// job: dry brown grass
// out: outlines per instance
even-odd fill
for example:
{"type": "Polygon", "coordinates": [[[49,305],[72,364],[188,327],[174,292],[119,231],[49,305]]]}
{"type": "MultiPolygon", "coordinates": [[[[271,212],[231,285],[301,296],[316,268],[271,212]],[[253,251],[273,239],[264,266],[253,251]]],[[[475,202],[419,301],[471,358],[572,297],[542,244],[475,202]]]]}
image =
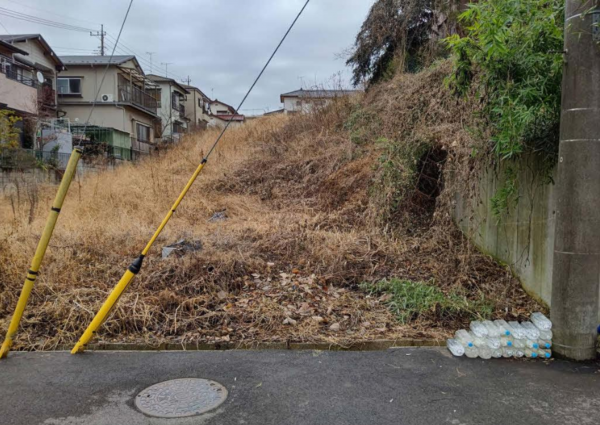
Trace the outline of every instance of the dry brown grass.
{"type": "MultiPolygon", "coordinates": [[[[377,131],[383,136],[413,134],[421,127],[445,144],[448,133],[459,142],[453,153],[465,146],[458,116],[447,111],[450,97],[414,91],[440,82],[440,70],[419,76],[399,77],[364,99],[340,102],[325,110],[306,116],[264,118],[228,133],[155,246],[144,267],[100,332],[99,338],[105,341],[132,341],[156,344],[164,342],[194,342],[325,341],[335,343],[382,338],[411,337],[441,337],[470,319],[466,317],[439,318],[434,311],[408,326],[400,326],[379,299],[368,297],[356,287],[359,283],[394,276],[408,279],[433,280],[445,290],[460,287],[468,296],[489,298],[495,305],[495,316],[514,317],[534,306],[507,270],[473,249],[448,220],[447,211],[441,208],[425,230],[411,233],[397,223],[380,224],[376,219],[381,214],[371,192],[379,150],[373,143],[354,144],[344,124],[358,103],[372,110],[382,119],[377,131]],[[160,247],[182,238],[201,241],[204,249],[181,258],[160,259],[160,247]],[[225,211],[227,220],[209,221],[214,212],[225,211]]],[[[49,349],[76,341],[129,263],[140,252],[217,134],[210,131],[192,136],[173,149],[137,163],[123,165],[112,171],[83,176],[72,185],[17,339],[17,349],[49,349]]],[[[0,203],[0,217],[5,224],[0,231],[0,331],[5,332],[56,187],[43,187],[30,225],[28,204],[22,203],[14,216],[9,201],[0,203]]]]}

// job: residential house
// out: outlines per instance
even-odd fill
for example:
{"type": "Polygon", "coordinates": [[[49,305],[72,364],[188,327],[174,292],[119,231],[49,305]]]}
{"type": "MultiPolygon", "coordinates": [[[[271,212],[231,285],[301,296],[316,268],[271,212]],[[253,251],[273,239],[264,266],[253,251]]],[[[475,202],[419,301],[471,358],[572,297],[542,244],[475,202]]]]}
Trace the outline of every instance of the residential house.
{"type": "MultiPolygon", "coordinates": [[[[64,64],[40,34],[22,34],[18,35],[0,35],[0,71],[3,75],[0,79],[0,108],[7,108],[24,118],[55,118],[57,114],[57,101],[56,88],[58,72],[65,69],[64,64]]],[[[33,133],[36,126],[32,125],[22,133],[22,147],[33,147],[33,133]]],[[[23,126],[24,122],[22,120],[19,125],[23,126]]]]}
{"type": "Polygon", "coordinates": [[[337,98],[353,95],[360,92],[356,90],[307,90],[301,89],[280,95],[280,99],[286,113],[296,113],[300,112],[305,113],[310,112],[316,108],[323,107],[327,105],[337,98]]]}
{"type": "Polygon", "coordinates": [[[211,127],[215,127],[224,128],[230,120],[231,122],[230,127],[236,127],[244,124],[245,120],[245,116],[237,112],[235,108],[216,99],[210,102],[208,109],[210,120],[208,126],[211,127]]]}
{"type": "Polygon", "coordinates": [[[189,127],[190,131],[196,131],[206,129],[210,121],[210,116],[208,111],[208,107],[210,103],[210,98],[203,93],[199,88],[189,85],[182,85],[190,94],[186,97],[185,104],[186,116],[189,120],[189,127]]]}
{"type": "Polygon", "coordinates": [[[161,138],[161,142],[170,142],[179,141],[180,137],[188,131],[188,119],[186,113],[186,99],[190,92],[175,80],[167,77],[150,74],[147,77],[156,84],[157,88],[156,99],[159,99],[158,114],[161,121],[160,129],[158,128],[157,138],[161,138]]]}
{"type": "Polygon", "coordinates": [[[155,127],[159,126],[157,91],[158,87],[153,81],[148,79],[135,56],[104,56],[61,56],[68,69],[58,76],[58,93],[59,113],[70,120],[73,133],[84,128],[87,134],[81,136],[88,142],[101,142],[112,147],[116,157],[120,155],[124,159],[133,159],[132,155],[151,152],[154,143],[155,127]]]}

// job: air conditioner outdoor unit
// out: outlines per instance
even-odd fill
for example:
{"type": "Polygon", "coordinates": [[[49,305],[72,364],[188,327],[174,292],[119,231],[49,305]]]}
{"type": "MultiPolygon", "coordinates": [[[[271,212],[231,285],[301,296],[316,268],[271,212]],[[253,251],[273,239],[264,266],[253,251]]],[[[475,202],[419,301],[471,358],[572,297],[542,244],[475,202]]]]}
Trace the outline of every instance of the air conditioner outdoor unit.
{"type": "Polygon", "coordinates": [[[103,94],[100,96],[100,100],[103,102],[112,102],[114,101],[114,97],[113,94],[103,94]]]}

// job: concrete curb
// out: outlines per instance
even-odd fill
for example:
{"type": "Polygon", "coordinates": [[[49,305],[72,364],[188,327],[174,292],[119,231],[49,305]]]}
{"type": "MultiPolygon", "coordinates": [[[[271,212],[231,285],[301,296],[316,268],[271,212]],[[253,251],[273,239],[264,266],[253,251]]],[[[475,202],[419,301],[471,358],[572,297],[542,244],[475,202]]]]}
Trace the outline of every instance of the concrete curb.
{"type": "MultiPolygon", "coordinates": [[[[296,342],[270,342],[248,343],[219,342],[213,343],[186,343],[182,344],[166,343],[158,345],[134,343],[107,343],[89,344],[87,351],[215,351],[238,350],[306,350],[337,351],[380,351],[398,347],[435,347],[444,346],[445,340],[398,339],[396,340],[383,340],[359,341],[346,345],[323,342],[308,343],[296,342]]],[[[56,351],[71,351],[72,345],[57,346],[56,351]]]]}

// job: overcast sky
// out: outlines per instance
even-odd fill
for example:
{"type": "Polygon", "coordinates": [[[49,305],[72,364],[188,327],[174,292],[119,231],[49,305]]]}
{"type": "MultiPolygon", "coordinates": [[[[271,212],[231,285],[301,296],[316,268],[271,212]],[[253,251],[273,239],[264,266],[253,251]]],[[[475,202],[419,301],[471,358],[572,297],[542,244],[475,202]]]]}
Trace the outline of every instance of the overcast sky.
{"type": "MultiPolygon", "coordinates": [[[[188,77],[210,97],[217,98],[236,107],[305,0],[135,0],[116,54],[136,53],[146,72],[150,73],[150,56],[145,52],[154,52],[152,59],[154,73],[165,75],[165,66],[160,63],[171,63],[168,67],[169,77],[180,79],[188,77]]],[[[242,110],[245,114],[256,114],[280,108],[279,94],[315,85],[332,85],[331,77],[340,72],[345,85],[349,86],[350,72],[339,55],[352,45],[356,34],[374,0],[312,0],[308,7],[242,110]]],[[[62,23],[99,30],[102,22],[108,34],[107,40],[111,49],[130,0],[0,0],[0,33],[41,33],[58,54],[92,54],[99,45],[99,40],[88,33],[61,29],[15,19],[4,14],[7,9],[62,23]]]]}

